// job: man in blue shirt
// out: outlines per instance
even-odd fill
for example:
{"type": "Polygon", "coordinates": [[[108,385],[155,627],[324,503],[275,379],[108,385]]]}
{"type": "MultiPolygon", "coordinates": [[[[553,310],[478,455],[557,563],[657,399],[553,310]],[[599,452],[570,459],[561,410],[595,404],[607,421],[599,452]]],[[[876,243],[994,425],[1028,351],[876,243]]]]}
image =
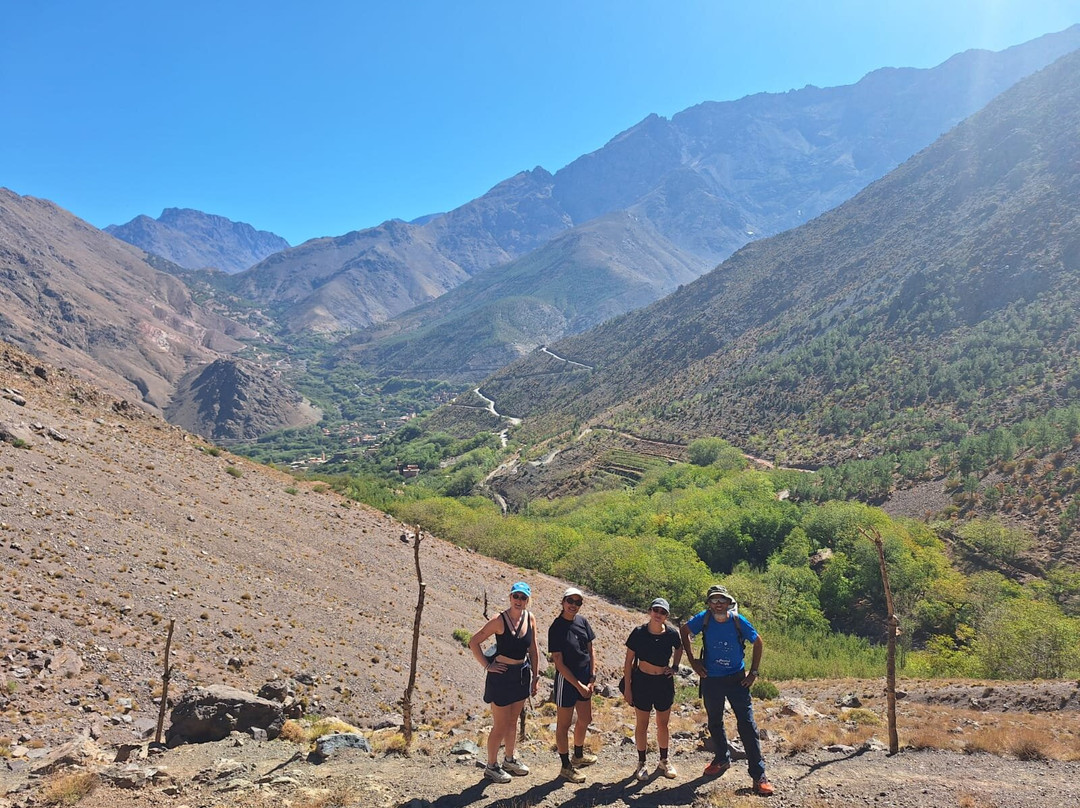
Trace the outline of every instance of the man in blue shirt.
{"type": "Polygon", "coordinates": [[[729,702],[736,717],[738,732],[747,755],[748,767],[756,793],[769,797],[775,792],[765,774],[757,728],[754,720],[750,689],[758,675],[764,642],[749,621],[737,613],[736,602],[723,586],[713,585],[706,594],[706,609],[690,618],[681,627],[682,642],[688,662],[700,678],[700,690],[708,718],[709,731],[716,749],[714,760],[704,770],[705,776],[720,776],[730,768],[730,756],[724,726],[725,701],[729,702]],[[704,631],[702,654],[696,659],[690,637],[704,631]],[[749,672],[745,670],[743,642],[752,642],[752,659],[749,672]]]}

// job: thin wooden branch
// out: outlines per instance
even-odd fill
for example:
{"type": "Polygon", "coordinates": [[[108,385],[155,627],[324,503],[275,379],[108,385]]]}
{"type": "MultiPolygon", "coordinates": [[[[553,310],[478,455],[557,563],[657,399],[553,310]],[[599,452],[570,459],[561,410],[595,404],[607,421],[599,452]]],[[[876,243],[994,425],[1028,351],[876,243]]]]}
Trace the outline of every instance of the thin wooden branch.
{"type": "Polygon", "coordinates": [[[887,619],[887,666],[886,687],[889,742],[889,751],[891,755],[897,754],[899,750],[896,715],[896,639],[899,623],[895,613],[884,552],[883,541],[879,531],[873,528],[868,530],[860,527],[858,532],[875,544],[878,553],[880,569],[886,601],[887,619]]]}
{"type": "Polygon", "coordinates": [[[165,714],[167,709],[169,681],[171,676],[170,655],[175,623],[175,619],[170,618],[164,657],[164,665],[162,679],[162,689],[155,735],[155,744],[161,743],[165,714]]]}
{"type": "Polygon", "coordinates": [[[421,622],[426,592],[426,585],[423,580],[420,559],[420,547],[422,535],[421,529],[418,524],[415,528],[414,553],[415,570],[418,584],[418,597],[414,619],[409,678],[402,702],[403,726],[403,733],[406,751],[410,750],[413,734],[412,709],[412,696],[415,687],[418,663],[418,649],[420,636],[421,622]]]}

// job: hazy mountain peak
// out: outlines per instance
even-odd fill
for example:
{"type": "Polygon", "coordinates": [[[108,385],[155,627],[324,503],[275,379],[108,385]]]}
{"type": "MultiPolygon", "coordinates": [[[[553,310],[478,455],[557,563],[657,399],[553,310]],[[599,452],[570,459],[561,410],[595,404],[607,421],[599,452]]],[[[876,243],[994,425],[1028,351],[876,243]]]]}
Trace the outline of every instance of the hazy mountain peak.
{"type": "Polygon", "coordinates": [[[216,268],[228,273],[239,272],[290,246],[286,240],[270,232],[257,230],[249,224],[187,208],[165,208],[157,220],[144,215],[137,216],[125,225],[110,225],[104,229],[115,237],[162,257],[186,269],[216,268]]]}

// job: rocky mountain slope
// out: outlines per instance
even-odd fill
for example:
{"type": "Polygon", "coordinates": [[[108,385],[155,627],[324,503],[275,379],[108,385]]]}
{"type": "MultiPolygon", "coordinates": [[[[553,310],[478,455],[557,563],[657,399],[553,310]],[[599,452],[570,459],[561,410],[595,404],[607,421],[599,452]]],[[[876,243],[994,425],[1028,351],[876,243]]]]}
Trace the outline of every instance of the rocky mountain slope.
{"type": "MultiPolygon", "coordinates": [[[[552,175],[541,168],[519,174],[458,209],[411,224],[395,222],[337,238],[317,240],[278,255],[238,277],[235,290],[273,308],[290,329],[341,332],[376,324],[437,296],[481,271],[502,265],[544,245],[558,233],[609,213],[625,210],[672,244],[677,254],[660,265],[661,276],[670,275],[684,252],[711,266],[754,238],[771,235],[806,221],[845,200],[925,146],[1017,80],[1080,45],[1080,26],[998,53],[970,51],[930,70],[880,70],[852,86],[823,89],[811,87],[782,94],[759,94],[736,101],[700,104],[666,120],[654,115],[552,175]]],[[[606,245],[609,255],[597,257],[614,267],[633,265],[644,245],[631,240],[606,245]]],[[[560,273],[569,277],[579,267],[577,255],[566,253],[560,273]]],[[[663,276],[652,284],[661,295],[663,276]]],[[[603,306],[590,320],[611,311],[603,306]]],[[[549,266],[542,258],[532,265],[549,266]]],[[[521,266],[508,269],[512,278],[521,266]]]]}
{"type": "Polygon", "coordinates": [[[232,441],[253,439],[275,429],[302,426],[318,422],[322,413],[304,400],[302,396],[283,382],[280,373],[231,359],[219,359],[203,367],[195,369],[181,379],[165,414],[169,422],[214,441],[232,441]]]}
{"type": "Polygon", "coordinates": [[[1077,229],[1077,95],[1080,55],[1074,53],[1018,85],[955,130],[849,202],[802,227],[746,247],[714,271],[654,305],[553,346],[555,353],[595,369],[591,373],[571,372],[547,355],[536,354],[502,371],[483,386],[504,413],[520,416],[550,415],[614,422],[655,437],[719,434],[744,447],[759,435],[772,452],[785,452],[790,459],[819,462],[880,451],[883,445],[925,445],[934,439],[912,429],[915,423],[932,424],[946,416],[991,428],[1074,401],[1080,240],[1077,229]],[[843,426],[845,413],[861,424],[858,413],[871,413],[877,432],[843,426]],[[983,353],[997,358],[980,371],[983,353]]]}
{"type": "Polygon", "coordinates": [[[268,231],[260,231],[248,224],[190,209],[166,208],[156,220],[143,214],[122,225],[109,225],[103,229],[117,238],[163,258],[183,268],[193,270],[208,268],[215,268],[227,273],[235,273],[249,268],[265,258],[290,246],[286,240],[268,231]]]}
{"type": "Polygon", "coordinates": [[[506,265],[483,271],[443,295],[383,324],[342,340],[334,352],[387,374],[474,381],[543,345],[585,330],[609,318],[643,306],[699,276],[707,268],[700,258],[671,244],[646,221],[626,213],[611,213],[560,235],[542,247],[506,265]]]}
{"type": "Polygon", "coordinates": [[[49,202],[0,190],[0,337],[94,380],[116,394],[160,411],[169,401],[174,384],[192,367],[239,349],[241,339],[255,335],[249,328],[197,305],[183,282],[148,265],[142,251],[109,236],[49,202]]]}

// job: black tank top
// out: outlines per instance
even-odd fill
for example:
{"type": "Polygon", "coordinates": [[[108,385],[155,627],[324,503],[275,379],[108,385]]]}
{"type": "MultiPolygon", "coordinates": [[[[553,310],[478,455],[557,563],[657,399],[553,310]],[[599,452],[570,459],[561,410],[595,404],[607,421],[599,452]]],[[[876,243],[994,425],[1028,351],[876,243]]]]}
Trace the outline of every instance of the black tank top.
{"type": "Polygon", "coordinates": [[[499,655],[514,659],[527,659],[529,650],[532,644],[533,634],[533,626],[528,611],[523,612],[523,620],[527,622],[527,630],[525,634],[519,637],[514,634],[505,611],[501,614],[504,624],[504,632],[496,635],[496,650],[499,655]]]}

